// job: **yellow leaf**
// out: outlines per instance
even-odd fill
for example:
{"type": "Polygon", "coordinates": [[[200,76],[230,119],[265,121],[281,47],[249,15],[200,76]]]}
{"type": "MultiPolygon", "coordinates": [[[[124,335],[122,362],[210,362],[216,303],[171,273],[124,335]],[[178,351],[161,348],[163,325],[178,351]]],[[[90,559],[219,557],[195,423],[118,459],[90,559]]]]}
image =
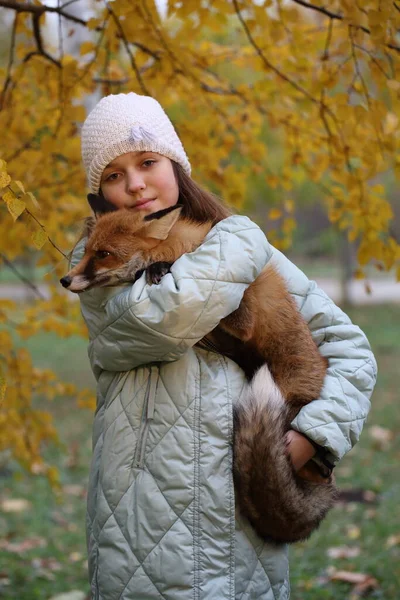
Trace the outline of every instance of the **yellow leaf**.
{"type": "Polygon", "coordinates": [[[44,231],[44,230],[40,228],[32,233],[31,238],[34,245],[38,250],[40,250],[46,242],[48,238],[48,237],[44,231]]]}
{"type": "Polygon", "coordinates": [[[95,45],[93,42],[89,41],[86,41],[82,43],[80,47],[80,54],[81,56],[89,53],[95,50],[95,45]]]}
{"type": "Polygon", "coordinates": [[[25,202],[25,203],[32,202],[32,203],[37,210],[40,210],[40,206],[35,197],[33,193],[29,192],[27,192],[22,196],[21,200],[25,202]]]}
{"type": "Polygon", "coordinates": [[[4,188],[4,187],[8,186],[11,181],[11,177],[4,171],[0,171],[0,189],[4,188]]]}
{"type": "Polygon", "coordinates": [[[284,206],[285,210],[289,213],[292,213],[294,209],[294,201],[291,199],[286,199],[284,202],[284,206]]]}
{"type": "Polygon", "coordinates": [[[282,217],[282,211],[278,209],[274,208],[272,209],[271,209],[268,215],[269,219],[274,220],[276,220],[282,217]]]}
{"type": "Polygon", "coordinates": [[[0,403],[3,402],[4,398],[5,398],[5,394],[7,386],[6,382],[4,377],[0,375],[0,403]]]}
{"type": "Polygon", "coordinates": [[[396,80],[392,79],[387,81],[387,86],[392,89],[396,91],[398,91],[400,88],[400,82],[396,80]]]}
{"type": "Polygon", "coordinates": [[[100,20],[95,18],[90,18],[87,23],[87,26],[89,30],[93,30],[97,28],[100,24],[100,20]]]}
{"type": "Polygon", "coordinates": [[[352,525],[347,527],[347,537],[350,539],[357,539],[360,537],[361,533],[361,532],[360,528],[354,525],[352,525]]]}
{"type": "Polygon", "coordinates": [[[270,187],[274,189],[278,186],[279,182],[279,180],[277,176],[273,175],[269,175],[266,177],[266,181],[270,187]]]}
{"type": "Polygon", "coordinates": [[[7,201],[7,207],[14,220],[15,221],[24,211],[26,207],[26,203],[21,200],[13,195],[13,198],[11,198],[7,201]]]}
{"type": "Polygon", "coordinates": [[[384,133],[385,135],[389,135],[391,134],[397,129],[399,121],[398,116],[391,112],[388,112],[385,119],[383,129],[384,129],[384,133]]]}
{"type": "Polygon", "coordinates": [[[47,470],[46,474],[48,479],[51,486],[56,489],[61,489],[59,473],[56,467],[49,467],[47,470]]]}
{"type": "Polygon", "coordinates": [[[349,231],[347,237],[349,242],[354,242],[356,240],[357,236],[358,235],[357,230],[353,229],[349,231]]]}
{"type": "Polygon", "coordinates": [[[7,203],[11,202],[14,198],[15,200],[15,195],[12,191],[8,189],[3,195],[3,200],[7,203]]]}
{"type": "Polygon", "coordinates": [[[361,269],[356,269],[356,271],[354,273],[354,278],[357,279],[363,279],[365,278],[365,274],[363,270],[361,269]]]}
{"type": "Polygon", "coordinates": [[[9,187],[13,191],[16,196],[20,196],[22,194],[20,193],[25,194],[25,190],[23,185],[22,182],[15,180],[16,181],[12,181],[9,187]]]}
{"type": "Polygon", "coordinates": [[[2,330],[4,331],[0,331],[0,350],[1,354],[5,354],[6,352],[10,352],[12,347],[12,340],[10,335],[9,332],[2,330]]]}

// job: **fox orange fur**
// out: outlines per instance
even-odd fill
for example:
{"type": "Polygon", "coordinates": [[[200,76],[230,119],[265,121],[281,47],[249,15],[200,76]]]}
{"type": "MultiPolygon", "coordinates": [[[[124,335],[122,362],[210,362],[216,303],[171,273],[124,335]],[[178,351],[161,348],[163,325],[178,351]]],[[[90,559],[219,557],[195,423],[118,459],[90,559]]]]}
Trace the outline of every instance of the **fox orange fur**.
{"type": "MultiPolygon", "coordinates": [[[[319,397],[327,367],[326,360],[321,356],[308,328],[289,293],[282,278],[272,266],[267,265],[258,277],[246,290],[239,308],[220,322],[219,326],[198,344],[203,347],[214,350],[233,358],[244,370],[250,381],[245,392],[234,406],[234,477],[237,501],[240,509],[262,538],[280,542],[292,542],[307,538],[319,524],[335,501],[336,490],[332,474],[325,478],[319,475],[314,463],[310,463],[299,473],[295,472],[286,451],[285,434],[301,407],[319,397]]],[[[183,254],[195,250],[202,242],[212,226],[212,222],[198,223],[181,217],[178,206],[145,217],[123,209],[100,216],[89,236],[84,257],[60,282],[72,292],[81,292],[95,286],[117,285],[134,280],[145,269],[148,283],[158,282],[170,265],[183,254]]]]}

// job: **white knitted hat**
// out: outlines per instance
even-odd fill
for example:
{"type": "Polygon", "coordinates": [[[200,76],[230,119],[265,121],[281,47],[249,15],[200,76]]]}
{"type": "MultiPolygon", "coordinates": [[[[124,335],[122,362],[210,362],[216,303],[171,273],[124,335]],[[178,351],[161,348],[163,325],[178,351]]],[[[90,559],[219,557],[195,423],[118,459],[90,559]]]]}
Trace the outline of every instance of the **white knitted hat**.
{"type": "Polygon", "coordinates": [[[170,120],[159,103],[151,97],[138,95],[132,92],[127,94],[110,95],[101,99],[85,120],[81,134],[82,156],[92,193],[98,193],[103,170],[115,158],[131,151],[150,151],[158,153],[167,157],[181,165],[186,173],[190,175],[191,167],[183,146],[170,120]]]}

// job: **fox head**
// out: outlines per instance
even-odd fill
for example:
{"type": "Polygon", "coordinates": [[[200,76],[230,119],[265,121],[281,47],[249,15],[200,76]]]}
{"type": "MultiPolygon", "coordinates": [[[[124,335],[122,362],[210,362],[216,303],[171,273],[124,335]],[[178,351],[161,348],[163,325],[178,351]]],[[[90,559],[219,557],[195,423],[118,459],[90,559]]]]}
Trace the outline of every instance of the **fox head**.
{"type": "Polygon", "coordinates": [[[81,261],[59,281],[65,288],[75,293],[79,293],[94,287],[114,286],[133,281],[137,272],[142,270],[154,262],[153,253],[163,240],[166,240],[172,228],[179,218],[182,207],[177,205],[143,217],[140,213],[135,213],[125,209],[110,212],[98,217],[94,228],[90,234],[86,244],[85,253],[81,261]]]}

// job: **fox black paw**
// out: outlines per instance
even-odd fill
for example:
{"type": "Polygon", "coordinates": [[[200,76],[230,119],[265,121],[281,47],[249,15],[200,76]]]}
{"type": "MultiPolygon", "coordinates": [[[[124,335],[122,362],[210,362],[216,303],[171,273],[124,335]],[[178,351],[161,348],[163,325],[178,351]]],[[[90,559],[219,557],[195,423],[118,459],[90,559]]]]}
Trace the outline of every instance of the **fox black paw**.
{"type": "Polygon", "coordinates": [[[158,284],[161,280],[164,275],[170,272],[170,268],[172,263],[160,261],[152,264],[147,267],[146,272],[146,282],[149,284],[158,284]]]}

